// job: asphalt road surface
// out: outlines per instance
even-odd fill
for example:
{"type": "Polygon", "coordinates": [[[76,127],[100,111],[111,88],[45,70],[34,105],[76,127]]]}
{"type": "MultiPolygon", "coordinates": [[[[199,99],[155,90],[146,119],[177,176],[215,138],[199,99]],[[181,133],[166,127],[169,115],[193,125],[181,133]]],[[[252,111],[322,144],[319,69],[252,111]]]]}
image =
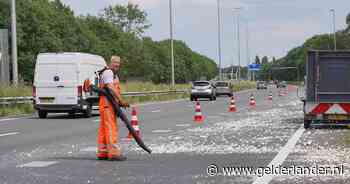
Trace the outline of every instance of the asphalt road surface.
{"type": "Polygon", "coordinates": [[[295,87],[289,87],[288,95],[279,97],[277,89],[271,89],[273,93],[273,102],[267,100],[269,94],[267,90],[249,90],[235,94],[238,112],[232,113],[228,112],[229,98],[220,96],[215,102],[201,101],[201,108],[206,120],[201,124],[193,122],[195,104],[187,99],[169,102],[148,104],[137,106],[142,138],[154,152],[150,155],[141,150],[134,141],[127,140],[127,131],[123,124],[119,122],[121,142],[124,154],[129,158],[124,162],[97,161],[95,157],[96,147],[96,137],[98,125],[98,116],[88,119],[80,117],[71,118],[65,114],[49,115],[48,119],[39,119],[35,117],[14,118],[0,119],[0,184],[49,183],[65,184],[96,183],[100,184],[121,183],[135,184],[142,183],[156,184],[175,183],[196,183],[200,184],[215,183],[233,183],[246,184],[282,183],[286,184],[303,183],[345,183],[350,183],[349,165],[350,157],[349,138],[349,129],[331,129],[327,128],[303,130],[302,125],[302,104],[298,99],[295,87]],[[307,168],[311,169],[325,167],[334,171],[341,169],[340,173],[327,174],[321,173],[311,175],[295,173],[296,168],[307,168]],[[255,95],[257,106],[249,109],[248,102],[251,92],[255,95]],[[290,173],[281,173],[282,168],[287,168],[290,173]],[[269,174],[273,170],[280,173],[269,174]],[[242,172],[241,168],[247,168],[242,172]],[[248,174],[247,170],[253,172],[248,174]]]}

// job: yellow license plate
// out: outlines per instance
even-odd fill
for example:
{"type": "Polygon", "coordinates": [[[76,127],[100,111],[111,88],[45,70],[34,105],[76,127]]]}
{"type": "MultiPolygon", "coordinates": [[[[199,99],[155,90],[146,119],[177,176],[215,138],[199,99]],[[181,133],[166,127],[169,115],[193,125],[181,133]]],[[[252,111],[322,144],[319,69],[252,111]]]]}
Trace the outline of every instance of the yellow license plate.
{"type": "Polygon", "coordinates": [[[53,103],[54,102],[54,98],[52,97],[50,98],[39,98],[41,103],[53,103]]]}
{"type": "Polygon", "coordinates": [[[349,119],[347,115],[328,115],[328,119],[333,120],[348,120],[349,119]]]}

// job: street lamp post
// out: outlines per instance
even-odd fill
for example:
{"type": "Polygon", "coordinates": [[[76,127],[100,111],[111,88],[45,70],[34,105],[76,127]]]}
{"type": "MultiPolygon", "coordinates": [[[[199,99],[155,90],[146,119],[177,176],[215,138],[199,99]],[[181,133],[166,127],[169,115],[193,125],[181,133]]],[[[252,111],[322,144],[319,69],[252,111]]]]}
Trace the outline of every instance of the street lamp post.
{"type": "Polygon", "coordinates": [[[11,0],[11,36],[12,46],[11,51],[12,49],[12,75],[13,83],[16,87],[18,84],[18,71],[17,54],[17,38],[16,21],[16,4],[15,0],[11,0]]]}
{"type": "Polygon", "coordinates": [[[174,55],[174,48],[173,31],[173,9],[172,0],[169,0],[169,4],[170,20],[170,37],[171,41],[170,39],[171,45],[171,60],[172,74],[171,72],[172,87],[175,87],[175,76],[174,55]]]}
{"type": "Polygon", "coordinates": [[[218,16],[217,14],[218,22],[218,50],[219,66],[219,80],[222,80],[222,63],[221,42],[221,9],[220,0],[217,0],[217,10],[218,16]]]}
{"type": "Polygon", "coordinates": [[[234,11],[237,11],[237,27],[236,25],[237,29],[237,45],[238,45],[237,49],[238,61],[238,81],[242,80],[241,79],[241,63],[240,59],[241,59],[240,51],[241,53],[240,48],[240,16],[239,11],[243,8],[239,7],[238,8],[234,8],[234,11]]]}
{"type": "Polygon", "coordinates": [[[334,43],[334,50],[337,50],[337,45],[336,34],[336,30],[335,15],[336,17],[335,13],[335,9],[331,9],[330,11],[332,15],[333,21],[333,29],[334,43]]]}
{"type": "MultiPolygon", "coordinates": [[[[249,66],[250,62],[250,54],[249,39],[249,27],[247,19],[246,22],[246,59],[247,67],[249,66]]],[[[249,76],[250,76],[250,71],[248,75],[249,76]]],[[[248,80],[251,80],[249,79],[250,77],[249,78],[248,76],[248,80]]]]}

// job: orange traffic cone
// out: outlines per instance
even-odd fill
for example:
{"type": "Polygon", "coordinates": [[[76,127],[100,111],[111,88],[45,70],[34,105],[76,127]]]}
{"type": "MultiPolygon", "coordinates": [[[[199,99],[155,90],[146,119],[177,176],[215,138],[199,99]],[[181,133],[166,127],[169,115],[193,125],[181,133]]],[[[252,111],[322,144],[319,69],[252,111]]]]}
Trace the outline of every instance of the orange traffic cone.
{"type": "Polygon", "coordinates": [[[229,109],[229,112],[236,112],[237,110],[235,104],[235,100],[233,95],[231,98],[229,109]]]}
{"type": "Polygon", "coordinates": [[[249,104],[250,107],[252,108],[256,107],[256,103],[255,98],[253,94],[251,94],[249,104]]]}
{"type": "Polygon", "coordinates": [[[272,101],[273,99],[273,95],[271,90],[269,94],[268,100],[272,101]]]}
{"type": "MultiPolygon", "coordinates": [[[[135,107],[133,107],[132,110],[131,124],[134,129],[135,129],[137,136],[141,137],[140,136],[141,133],[140,130],[138,123],[137,112],[135,107]]],[[[127,137],[128,140],[129,138],[129,140],[133,138],[132,133],[131,135],[130,131],[127,137]]]]}
{"type": "Polygon", "coordinates": [[[194,121],[198,123],[200,123],[204,121],[204,118],[201,112],[201,109],[199,101],[198,100],[196,101],[195,112],[194,121]]]}

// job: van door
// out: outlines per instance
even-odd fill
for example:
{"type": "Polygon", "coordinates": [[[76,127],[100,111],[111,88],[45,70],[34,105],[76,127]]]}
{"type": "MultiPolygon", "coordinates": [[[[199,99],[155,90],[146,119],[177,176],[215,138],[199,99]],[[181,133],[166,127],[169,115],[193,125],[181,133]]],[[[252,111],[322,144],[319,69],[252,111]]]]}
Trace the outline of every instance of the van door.
{"type": "Polygon", "coordinates": [[[78,85],[77,87],[78,75],[77,64],[70,62],[42,62],[38,63],[36,77],[36,82],[37,103],[40,104],[66,105],[73,105],[78,103],[78,85]]]}

